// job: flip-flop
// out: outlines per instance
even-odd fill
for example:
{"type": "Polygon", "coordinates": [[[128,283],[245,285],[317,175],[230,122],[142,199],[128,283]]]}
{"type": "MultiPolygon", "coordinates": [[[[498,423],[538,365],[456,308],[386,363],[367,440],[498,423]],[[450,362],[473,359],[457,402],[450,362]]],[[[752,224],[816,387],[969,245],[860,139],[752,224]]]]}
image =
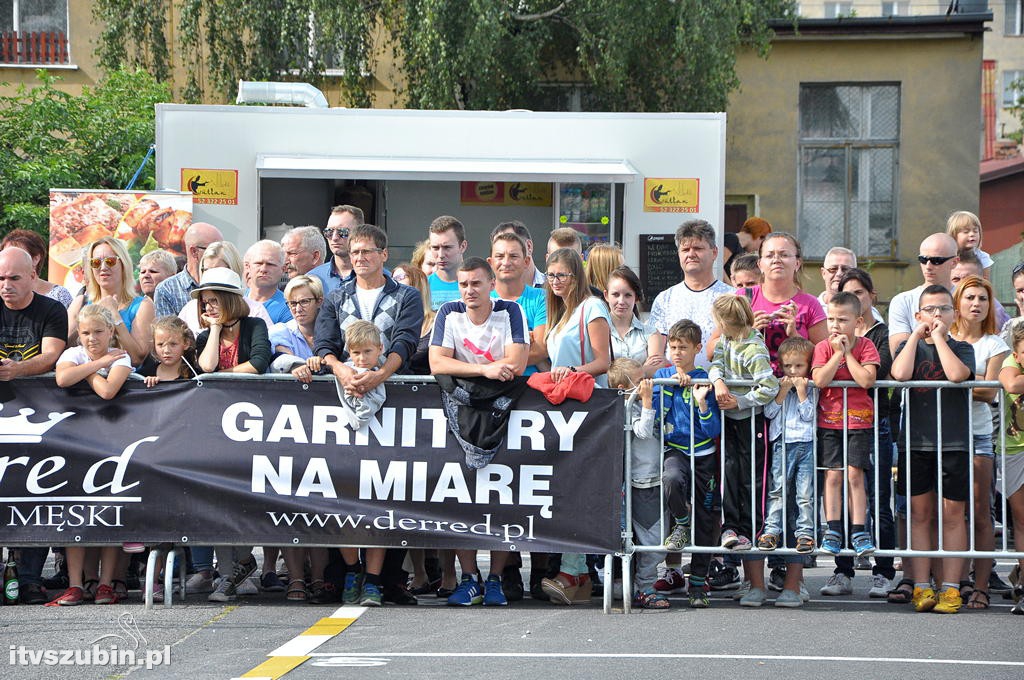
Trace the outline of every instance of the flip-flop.
{"type": "Polygon", "coordinates": [[[887,602],[895,604],[906,604],[911,602],[913,598],[913,594],[914,582],[910,579],[902,579],[895,588],[887,593],[887,602]]]}

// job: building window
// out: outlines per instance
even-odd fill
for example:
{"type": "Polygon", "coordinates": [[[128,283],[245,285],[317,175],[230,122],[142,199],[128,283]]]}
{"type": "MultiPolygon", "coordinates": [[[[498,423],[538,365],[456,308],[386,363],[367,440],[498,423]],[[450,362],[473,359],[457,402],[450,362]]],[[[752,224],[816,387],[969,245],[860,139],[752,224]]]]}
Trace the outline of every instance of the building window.
{"type": "Polygon", "coordinates": [[[909,0],[901,0],[897,1],[881,2],[881,14],[883,17],[892,16],[908,16],[910,13],[910,4],[909,0]]]}
{"type": "Polygon", "coordinates": [[[1024,0],[1005,0],[1005,34],[1011,36],[1019,36],[1024,35],[1024,0]]]}
{"type": "Polygon", "coordinates": [[[0,0],[0,63],[35,64],[69,64],[68,31],[68,0],[0,0]]]}
{"type": "Polygon", "coordinates": [[[896,192],[898,172],[900,124],[900,87],[895,84],[802,84],[800,94],[800,126],[798,204],[798,233],[806,258],[822,258],[832,246],[843,245],[866,257],[889,257],[895,253],[896,225],[896,192]]]}
{"type": "Polygon", "coordinates": [[[853,15],[853,1],[847,1],[845,2],[824,2],[824,15],[826,19],[834,19],[844,17],[848,17],[853,15]]]}
{"type": "Polygon", "coordinates": [[[1002,102],[1003,108],[1009,108],[1024,105],[1024,70],[1005,70],[1002,74],[1002,83],[1003,87],[1002,102]]]}

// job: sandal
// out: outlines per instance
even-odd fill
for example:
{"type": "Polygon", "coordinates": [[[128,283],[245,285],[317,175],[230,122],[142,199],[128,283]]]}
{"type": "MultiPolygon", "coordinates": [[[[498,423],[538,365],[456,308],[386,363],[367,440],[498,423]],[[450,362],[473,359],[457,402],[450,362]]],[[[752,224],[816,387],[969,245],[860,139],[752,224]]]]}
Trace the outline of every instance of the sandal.
{"type": "Polygon", "coordinates": [[[633,607],[660,611],[668,610],[671,606],[670,601],[663,595],[652,588],[638,592],[633,599],[633,607]]]}
{"type": "Polygon", "coordinates": [[[116,594],[117,594],[121,601],[125,600],[128,596],[128,587],[126,581],[121,580],[117,579],[112,579],[112,586],[116,594]]]}
{"type": "Polygon", "coordinates": [[[962,600],[962,601],[966,603],[976,590],[975,584],[973,580],[963,580],[959,582],[959,588],[962,600]]]}
{"type": "Polygon", "coordinates": [[[906,604],[912,602],[914,587],[914,582],[910,579],[904,578],[899,582],[895,588],[887,593],[887,602],[895,604],[906,604]]]}
{"type": "Polygon", "coordinates": [[[988,592],[980,589],[974,589],[970,595],[969,599],[965,598],[967,600],[964,608],[971,609],[977,609],[979,610],[988,609],[990,605],[990,597],[988,592]],[[980,600],[983,596],[984,601],[980,600]]]}
{"type": "Polygon", "coordinates": [[[99,585],[99,581],[94,579],[89,579],[84,582],[82,590],[83,596],[83,601],[90,602],[94,601],[96,592],[99,585]]]}
{"type": "Polygon", "coordinates": [[[307,593],[303,579],[293,579],[289,581],[286,593],[286,600],[293,602],[305,602],[307,599],[307,593]]]}

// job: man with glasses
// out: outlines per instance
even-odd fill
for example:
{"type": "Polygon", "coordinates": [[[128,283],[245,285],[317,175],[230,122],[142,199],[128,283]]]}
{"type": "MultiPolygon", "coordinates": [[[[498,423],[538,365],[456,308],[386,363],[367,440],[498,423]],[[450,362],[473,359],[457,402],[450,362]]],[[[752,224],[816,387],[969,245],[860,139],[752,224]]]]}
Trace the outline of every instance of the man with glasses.
{"type": "Polygon", "coordinates": [[[155,313],[156,317],[178,315],[190,300],[190,294],[199,284],[201,259],[206,248],[212,243],[223,240],[221,232],[213,225],[201,222],[195,222],[187,229],[183,240],[186,252],[186,266],[181,272],[162,281],[156,288],[154,295],[155,313]]]}
{"type": "MultiPolygon", "coordinates": [[[[423,303],[419,292],[414,288],[396,283],[383,269],[388,257],[387,235],[377,226],[364,224],[353,228],[349,237],[351,265],[355,275],[342,281],[334,291],[326,296],[315,326],[314,352],[333,373],[345,390],[362,395],[377,387],[393,374],[403,372],[418,345],[423,318],[423,303]],[[381,330],[385,361],[381,369],[359,373],[344,364],[348,357],[345,341],[345,329],[359,319],[370,321],[381,330]]],[[[346,571],[343,599],[345,603],[379,606],[383,600],[404,604],[417,604],[416,600],[405,588],[405,573],[401,569],[406,550],[367,549],[365,571],[362,577],[357,548],[342,548],[346,571]]]]}
{"type": "Polygon", "coordinates": [[[332,258],[309,271],[309,275],[318,277],[323,284],[325,297],[340,286],[343,281],[352,276],[352,265],[349,252],[350,248],[350,235],[353,229],[364,224],[364,213],[360,208],[350,205],[340,205],[333,207],[327,223],[322,232],[332,254],[332,258]]]}
{"type": "Polygon", "coordinates": [[[326,251],[325,242],[320,230],[314,226],[304,226],[291,229],[281,238],[281,246],[284,252],[285,260],[285,274],[289,279],[306,274],[325,261],[326,251]]]}
{"type": "Polygon", "coordinates": [[[918,259],[921,269],[924,284],[911,290],[900,293],[893,297],[889,305],[889,337],[890,349],[894,356],[899,345],[909,337],[918,323],[915,319],[919,300],[924,289],[931,285],[939,285],[952,292],[952,271],[959,261],[956,241],[950,236],[944,233],[934,233],[925,238],[920,245],[918,259]]]}
{"type": "MultiPolygon", "coordinates": [[[[837,246],[832,248],[826,253],[821,270],[821,274],[825,288],[818,298],[823,310],[827,313],[827,306],[829,301],[838,291],[839,284],[844,274],[849,270],[857,267],[857,258],[853,251],[844,247],[837,246]]],[[[884,321],[877,309],[872,308],[872,312],[876,321],[880,322],[884,321]]]]}
{"type": "MultiPolygon", "coordinates": [[[[0,394],[13,392],[8,381],[21,377],[36,375],[53,370],[57,360],[65,348],[68,334],[68,314],[59,302],[34,292],[36,271],[29,253],[17,247],[11,246],[0,252],[0,361],[0,394]]],[[[25,604],[44,604],[48,599],[40,576],[48,553],[47,547],[25,547],[18,550],[17,565],[20,581],[20,603],[25,604]]]]}

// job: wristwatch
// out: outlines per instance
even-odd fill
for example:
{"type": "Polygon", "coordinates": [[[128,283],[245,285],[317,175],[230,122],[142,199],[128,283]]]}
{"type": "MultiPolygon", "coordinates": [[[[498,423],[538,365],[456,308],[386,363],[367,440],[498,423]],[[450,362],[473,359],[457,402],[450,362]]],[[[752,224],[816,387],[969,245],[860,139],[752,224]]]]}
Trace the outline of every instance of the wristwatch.
{"type": "Polygon", "coordinates": [[[573,366],[568,366],[568,370],[571,372],[577,372],[577,367],[573,366]]]}

